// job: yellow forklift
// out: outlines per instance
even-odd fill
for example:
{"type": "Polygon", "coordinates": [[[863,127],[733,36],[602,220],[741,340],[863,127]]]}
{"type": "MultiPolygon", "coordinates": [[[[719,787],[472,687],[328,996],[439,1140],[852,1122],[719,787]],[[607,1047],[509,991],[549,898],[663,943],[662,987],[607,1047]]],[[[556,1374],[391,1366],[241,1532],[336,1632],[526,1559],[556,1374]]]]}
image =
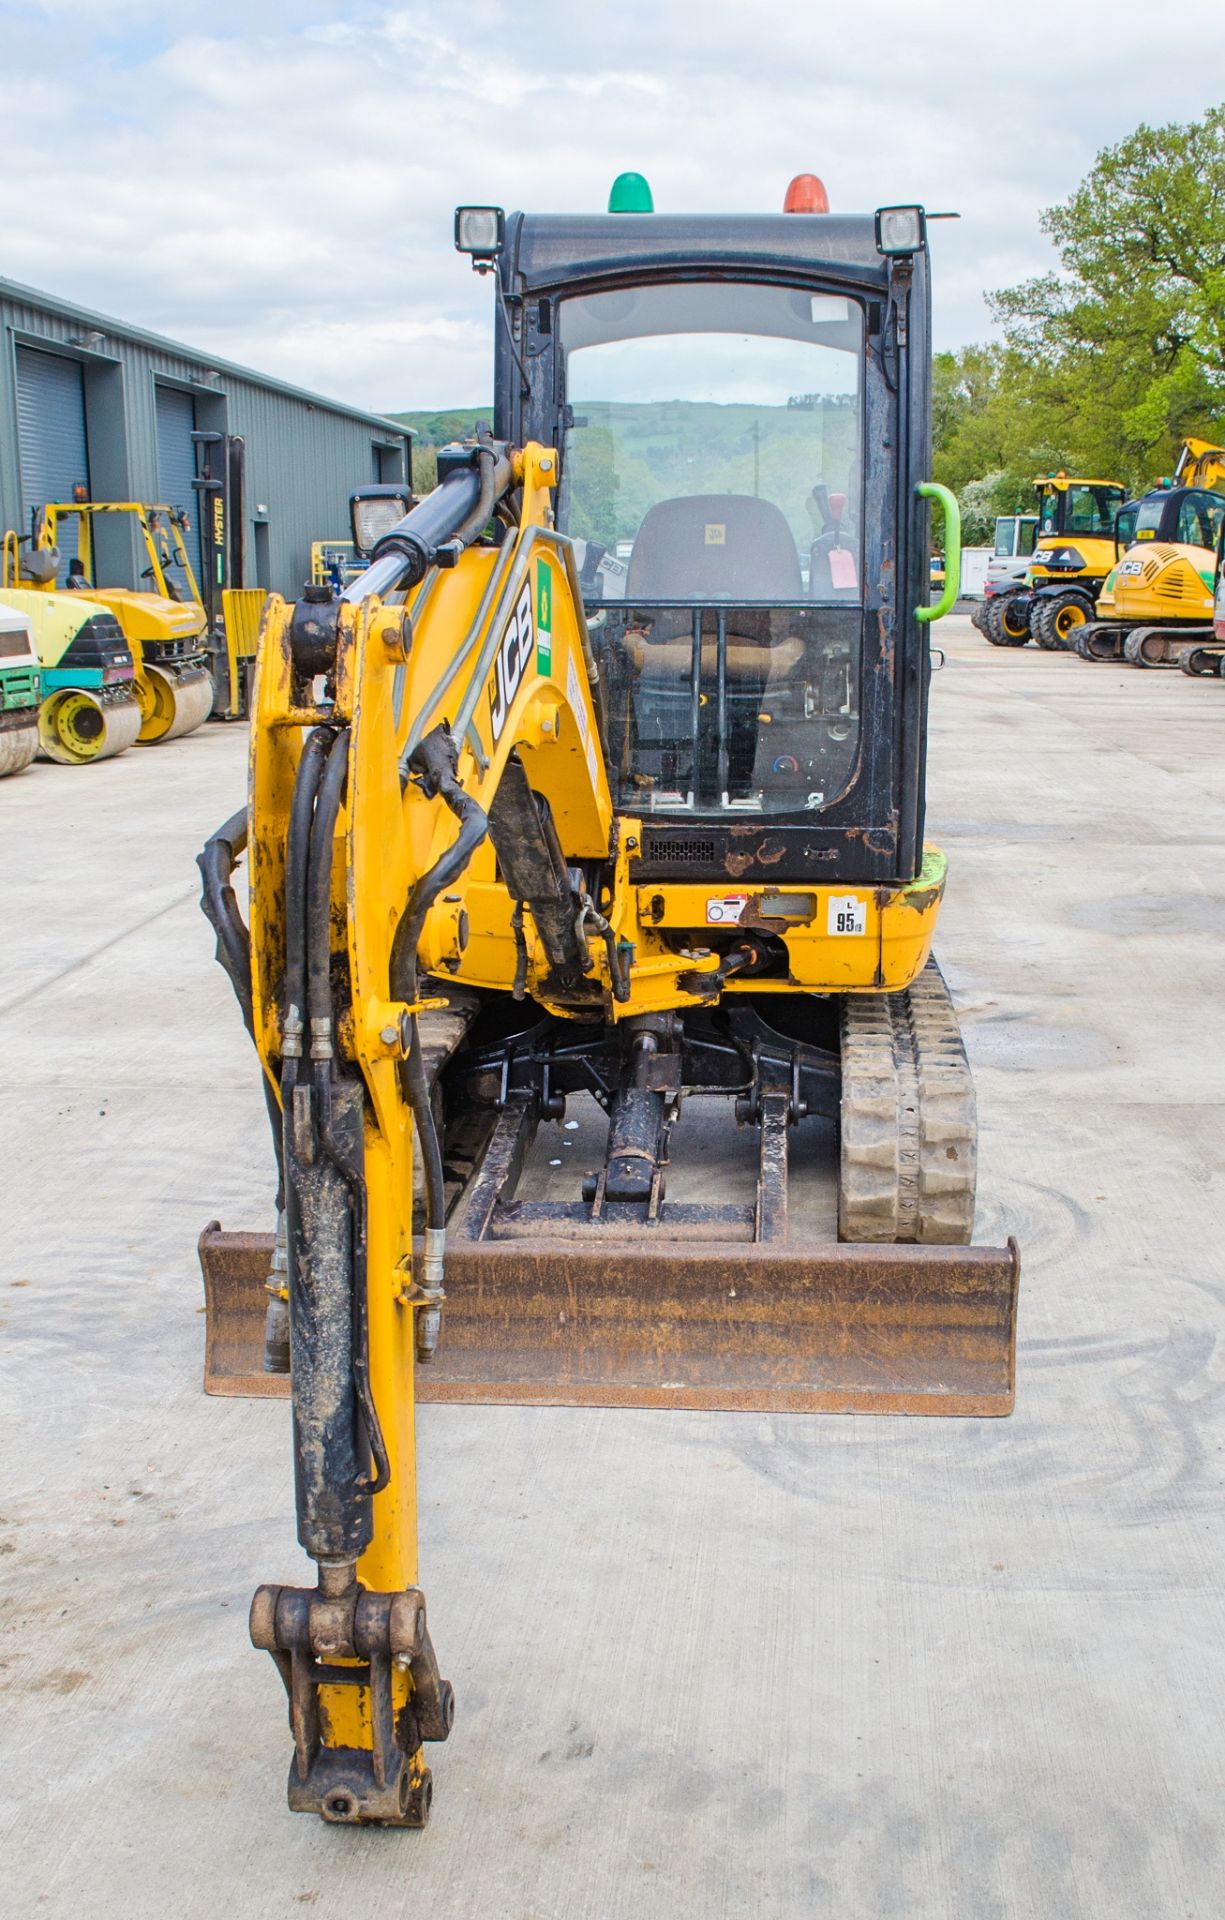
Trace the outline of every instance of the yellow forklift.
{"type": "Polygon", "coordinates": [[[606,216],[458,209],[455,244],[496,284],[494,428],[439,452],[437,489],[372,535],[366,500],[355,500],[354,540],[370,564],[349,586],[270,600],[257,661],[248,798],[201,854],[205,907],[255,1049],[278,1162],[277,1233],[203,1232],[209,1389],[291,1396],[297,1526],[316,1584],[260,1586],[249,1628],[285,1683],[292,1730],[288,1804],[334,1823],[422,1827],[432,1799],[423,1743],[447,1738],[454,1714],[417,1581],[414,1401],[993,1416],[1013,1407],[1017,1249],[972,1245],[976,1158],[974,1090],[952,1000],[931,952],[947,870],[924,825],[930,627],[958,594],[959,516],[954,496],[929,482],[931,357],[926,219],[919,205],[832,216],[808,178],[798,213],[655,216],[641,176],[622,177],[606,216]],[[523,1176],[571,1101],[607,1124],[590,1173],[543,1197],[523,1176]],[[712,1177],[684,1116],[695,1099],[722,1110],[739,1177],[712,1177]],[[944,504],[948,577],[938,604],[930,601],[928,501],[944,504]],[[828,1169],[823,1232],[796,1209],[819,1164],[828,1169]],[[250,858],[250,927],[241,918],[233,873],[250,858]]]}

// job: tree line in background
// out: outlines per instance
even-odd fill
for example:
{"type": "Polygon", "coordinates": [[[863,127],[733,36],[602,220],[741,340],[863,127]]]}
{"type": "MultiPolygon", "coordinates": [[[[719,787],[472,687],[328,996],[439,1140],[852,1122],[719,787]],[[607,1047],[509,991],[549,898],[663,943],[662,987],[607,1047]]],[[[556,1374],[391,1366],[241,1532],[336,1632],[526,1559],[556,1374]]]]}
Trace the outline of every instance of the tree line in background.
{"type": "Polygon", "coordinates": [[[1222,105],[1190,125],[1142,126],[1104,153],[1069,200],[1042,213],[1042,224],[1059,251],[1058,269],[987,297],[1004,341],[935,355],[933,391],[933,476],[958,493],[965,545],[991,544],[995,515],[1034,508],[1034,475],[1062,469],[1143,489],[1171,468],[1186,434],[1219,441],[1225,428],[1225,109],[1222,105]]]}

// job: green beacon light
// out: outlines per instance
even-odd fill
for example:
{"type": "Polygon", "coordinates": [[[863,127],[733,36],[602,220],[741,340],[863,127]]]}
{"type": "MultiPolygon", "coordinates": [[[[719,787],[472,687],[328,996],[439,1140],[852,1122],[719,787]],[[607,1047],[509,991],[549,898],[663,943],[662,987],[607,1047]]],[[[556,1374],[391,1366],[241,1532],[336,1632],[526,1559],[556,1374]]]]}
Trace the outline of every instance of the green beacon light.
{"type": "Polygon", "coordinates": [[[653,197],[648,183],[642,174],[634,172],[624,172],[617,176],[611,189],[608,205],[608,213],[654,213],[653,197]]]}

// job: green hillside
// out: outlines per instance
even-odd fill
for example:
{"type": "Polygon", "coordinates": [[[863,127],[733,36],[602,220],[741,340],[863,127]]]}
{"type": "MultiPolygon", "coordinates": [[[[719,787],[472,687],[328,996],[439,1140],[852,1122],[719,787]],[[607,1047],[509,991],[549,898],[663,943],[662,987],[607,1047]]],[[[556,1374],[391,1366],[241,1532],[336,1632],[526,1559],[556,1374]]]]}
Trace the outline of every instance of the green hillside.
{"type": "Polygon", "coordinates": [[[472,438],[478,421],[484,420],[492,425],[493,409],[491,402],[488,406],[469,409],[391,412],[388,417],[414,431],[413,456],[414,482],[418,494],[431,490],[436,480],[436,450],[454,440],[472,438]]]}
{"type": "MultiPolygon", "coordinates": [[[[578,403],[569,456],[573,503],[572,531],[610,546],[633,538],[648,508],[658,500],[701,493],[757,494],[776,502],[787,516],[798,543],[813,536],[806,503],[814,482],[855,495],[850,476],[856,463],[858,409],[846,396],[802,395],[785,407],[688,401],[578,403]]],[[[396,413],[392,417],[415,430],[414,471],[419,492],[433,484],[435,450],[453,439],[471,438],[478,420],[491,418],[492,408],[396,413]]]]}

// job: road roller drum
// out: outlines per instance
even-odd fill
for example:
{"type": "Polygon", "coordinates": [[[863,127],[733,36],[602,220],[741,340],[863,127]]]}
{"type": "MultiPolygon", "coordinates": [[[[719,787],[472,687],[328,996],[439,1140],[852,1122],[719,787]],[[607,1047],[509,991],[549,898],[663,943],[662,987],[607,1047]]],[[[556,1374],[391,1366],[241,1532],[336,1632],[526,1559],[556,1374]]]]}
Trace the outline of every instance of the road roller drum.
{"type": "Polygon", "coordinates": [[[137,683],[141,720],[138,744],[159,744],[195,730],[207,719],[212,709],[214,692],[211,676],[206,666],[146,662],[137,683]]]}
{"type": "Polygon", "coordinates": [[[46,757],[63,765],[86,765],[110,758],[130,747],[138,737],[141,723],[140,707],[130,684],[121,688],[95,690],[72,686],[55,692],[44,702],[39,715],[39,746],[46,757]]]}

